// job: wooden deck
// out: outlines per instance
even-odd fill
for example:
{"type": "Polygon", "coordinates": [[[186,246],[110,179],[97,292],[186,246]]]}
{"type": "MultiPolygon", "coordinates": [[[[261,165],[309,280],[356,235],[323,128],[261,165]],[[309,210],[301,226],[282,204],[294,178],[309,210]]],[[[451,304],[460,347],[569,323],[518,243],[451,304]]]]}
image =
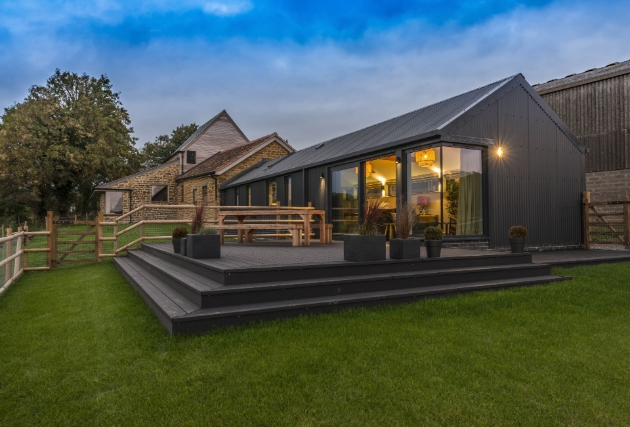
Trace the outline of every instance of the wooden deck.
{"type": "Polygon", "coordinates": [[[293,248],[288,241],[274,242],[228,243],[222,246],[222,257],[218,259],[195,260],[173,253],[171,244],[148,244],[137,250],[129,251],[128,257],[113,259],[117,267],[142,297],[171,334],[201,333],[221,327],[360,306],[369,306],[402,303],[424,298],[470,292],[540,284],[571,279],[551,274],[552,265],[564,266],[601,262],[630,261],[629,253],[613,251],[564,251],[518,254],[506,252],[444,249],[441,259],[398,260],[364,263],[343,262],[343,243],[321,244],[293,248]]]}

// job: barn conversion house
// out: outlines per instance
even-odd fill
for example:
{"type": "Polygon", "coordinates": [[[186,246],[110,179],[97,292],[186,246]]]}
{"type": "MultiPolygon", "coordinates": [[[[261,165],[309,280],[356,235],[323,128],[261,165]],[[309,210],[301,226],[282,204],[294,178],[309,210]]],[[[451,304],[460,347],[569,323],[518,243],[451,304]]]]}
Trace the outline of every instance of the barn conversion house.
{"type": "Polygon", "coordinates": [[[446,235],[447,244],[471,247],[506,247],[509,227],[520,223],[529,229],[528,246],[541,248],[578,247],[582,242],[581,215],[581,193],[585,188],[585,147],[527,81],[519,74],[403,115],[266,162],[262,162],[224,182],[220,187],[225,205],[304,205],[308,203],[327,212],[326,217],[333,225],[334,237],[356,231],[362,215],[362,207],[367,200],[381,198],[390,213],[395,213],[396,201],[403,196],[414,208],[418,219],[412,234],[420,235],[429,224],[442,227],[446,235]]]}
{"type": "Polygon", "coordinates": [[[95,188],[95,193],[99,198],[99,207],[105,216],[118,216],[143,205],[152,204],[197,204],[202,203],[218,206],[220,201],[218,188],[220,184],[264,159],[274,159],[295,151],[285,140],[275,133],[250,141],[231,118],[225,109],[196,130],[173,154],[171,158],[163,164],[99,186],[95,188]]]}

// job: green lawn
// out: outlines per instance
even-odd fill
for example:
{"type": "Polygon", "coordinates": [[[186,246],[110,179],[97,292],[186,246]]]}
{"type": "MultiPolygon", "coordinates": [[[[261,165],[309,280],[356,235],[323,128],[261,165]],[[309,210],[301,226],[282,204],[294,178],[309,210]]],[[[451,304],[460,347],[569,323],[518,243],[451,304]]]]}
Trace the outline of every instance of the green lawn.
{"type": "Polygon", "coordinates": [[[0,301],[0,426],[107,425],[189,426],[253,425],[279,426],[490,425],[630,425],[630,263],[560,270],[555,273],[573,275],[575,280],[551,285],[428,300],[404,306],[350,311],[224,330],[198,337],[169,337],[147,307],[109,262],[73,265],[46,272],[27,272],[0,301]]]}

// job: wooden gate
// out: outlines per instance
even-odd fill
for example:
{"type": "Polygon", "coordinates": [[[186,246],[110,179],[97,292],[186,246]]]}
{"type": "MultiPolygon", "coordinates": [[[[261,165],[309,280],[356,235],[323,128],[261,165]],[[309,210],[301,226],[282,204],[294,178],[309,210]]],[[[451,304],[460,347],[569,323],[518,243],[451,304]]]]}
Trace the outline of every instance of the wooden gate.
{"type": "Polygon", "coordinates": [[[53,245],[51,249],[52,255],[52,266],[55,267],[63,263],[92,262],[98,262],[98,241],[96,238],[96,221],[82,221],[53,217],[52,239],[53,245]]]}
{"type": "Polygon", "coordinates": [[[624,201],[592,202],[590,198],[590,192],[585,192],[583,196],[584,241],[585,243],[585,249],[590,249],[595,245],[601,247],[616,247],[623,246],[626,250],[630,250],[630,197],[626,196],[624,201]]]}

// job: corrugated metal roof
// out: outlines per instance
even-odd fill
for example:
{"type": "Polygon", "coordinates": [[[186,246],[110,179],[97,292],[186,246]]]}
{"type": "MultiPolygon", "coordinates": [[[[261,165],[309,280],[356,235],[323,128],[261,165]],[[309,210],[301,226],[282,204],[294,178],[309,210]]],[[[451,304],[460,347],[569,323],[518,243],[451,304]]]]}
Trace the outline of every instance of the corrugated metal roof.
{"type": "Polygon", "coordinates": [[[622,62],[615,62],[604,67],[591,69],[583,72],[582,73],[572,74],[560,79],[554,79],[544,83],[536,84],[532,86],[538,93],[547,93],[579,85],[601,80],[619,75],[628,74],[630,73],[630,60],[622,62]]]}
{"type": "Polygon", "coordinates": [[[271,161],[240,176],[225,183],[226,187],[245,182],[264,178],[307,167],[311,165],[341,158],[348,157],[365,150],[376,149],[393,143],[439,130],[516,76],[512,76],[465,93],[357,131],[314,145],[287,156],[271,161]]]}

